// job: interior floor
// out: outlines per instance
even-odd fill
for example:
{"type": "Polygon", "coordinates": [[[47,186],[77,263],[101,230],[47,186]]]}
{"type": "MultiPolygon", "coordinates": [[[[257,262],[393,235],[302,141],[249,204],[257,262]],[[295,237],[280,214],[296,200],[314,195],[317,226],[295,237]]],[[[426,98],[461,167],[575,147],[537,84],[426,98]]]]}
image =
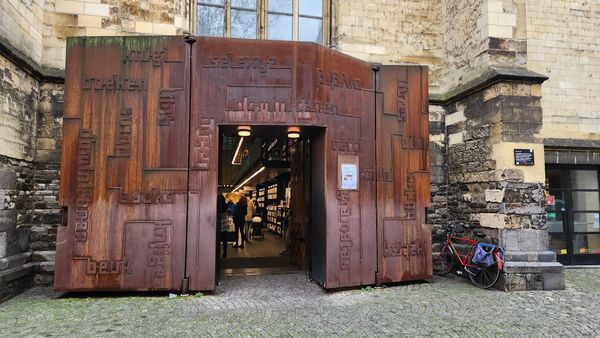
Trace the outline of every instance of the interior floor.
{"type": "Polygon", "coordinates": [[[245,242],[244,248],[233,248],[233,242],[228,243],[226,258],[221,258],[222,273],[225,275],[256,275],[282,273],[296,271],[300,269],[290,264],[289,256],[280,254],[282,250],[283,244],[282,238],[268,231],[264,231],[264,238],[252,238],[245,242]]]}
{"type": "Polygon", "coordinates": [[[256,258],[278,256],[283,248],[283,242],[282,238],[274,234],[269,231],[263,230],[264,238],[251,238],[245,242],[244,248],[232,248],[233,243],[229,243],[227,252],[228,256],[227,259],[245,258],[256,257],[256,258]]]}

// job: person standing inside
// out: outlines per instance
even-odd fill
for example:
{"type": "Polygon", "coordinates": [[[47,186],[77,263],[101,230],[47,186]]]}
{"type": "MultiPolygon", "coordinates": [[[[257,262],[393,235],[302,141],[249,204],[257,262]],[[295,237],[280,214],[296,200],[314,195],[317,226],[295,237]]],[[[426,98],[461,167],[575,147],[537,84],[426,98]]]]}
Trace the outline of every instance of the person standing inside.
{"type": "Polygon", "coordinates": [[[247,198],[242,195],[239,200],[235,206],[234,214],[233,215],[233,219],[235,227],[236,239],[236,245],[232,246],[235,248],[244,248],[245,234],[244,230],[245,218],[247,211],[247,198]],[[237,242],[241,240],[241,245],[238,245],[237,242]]]}
{"type": "Polygon", "coordinates": [[[235,213],[235,205],[233,201],[234,200],[230,198],[227,203],[226,206],[227,211],[232,215],[235,213]]]}
{"type": "Polygon", "coordinates": [[[248,241],[248,238],[251,237],[251,232],[252,219],[254,215],[255,211],[255,207],[254,200],[252,199],[248,199],[246,216],[245,219],[245,227],[246,241],[248,241]]]}

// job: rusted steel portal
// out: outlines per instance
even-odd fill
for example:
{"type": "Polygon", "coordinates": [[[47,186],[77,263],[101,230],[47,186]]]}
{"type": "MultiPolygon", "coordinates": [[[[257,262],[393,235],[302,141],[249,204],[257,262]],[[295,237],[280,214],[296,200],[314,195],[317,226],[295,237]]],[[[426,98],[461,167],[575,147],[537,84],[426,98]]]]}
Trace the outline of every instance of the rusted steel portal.
{"type": "Polygon", "coordinates": [[[374,70],[369,64],[315,44],[308,43],[204,38],[186,42],[182,37],[125,37],[117,38],[75,38],[68,41],[60,200],[64,208],[64,223],[58,232],[55,289],[63,290],[212,290],[215,285],[215,246],[218,155],[218,127],[224,125],[320,126],[326,131],[313,142],[313,177],[311,211],[301,228],[310,228],[311,236],[303,249],[310,251],[313,278],[328,289],[431,277],[430,233],[424,224],[429,195],[427,68],[392,66],[374,70]]]}

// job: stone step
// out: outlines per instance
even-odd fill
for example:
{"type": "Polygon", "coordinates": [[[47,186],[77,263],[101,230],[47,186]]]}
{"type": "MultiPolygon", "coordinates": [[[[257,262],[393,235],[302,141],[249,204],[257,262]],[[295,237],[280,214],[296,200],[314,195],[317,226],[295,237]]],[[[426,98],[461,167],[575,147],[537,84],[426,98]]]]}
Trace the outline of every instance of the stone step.
{"type": "Polygon", "coordinates": [[[548,273],[563,273],[564,269],[563,265],[557,262],[511,262],[509,261],[504,264],[504,272],[510,274],[515,274],[548,273]]]}
{"type": "Polygon", "coordinates": [[[55,262],[53,261],[49,262],[38,262],[34,263],[36,266],[36,271],[39,272],[54,272],[55,270],[55,262]]]}
{"type": "Polygon", "coordinates": [[[14,268],[13,268],[2,271],[0,271],[0,283],[7,283],[28,275],[32,274],[34,267],[34,263],[27,263],[14,268]]]}
{"type": "Polygon", "coordinates": [[[542,251],[505,251],[505,260],[512,262],[556,262],[556,255],[553,251],[546,250],[542,251]]]}
{"type": "Polygon", "coordinates": [[[31,254],[30,252],[25,252],[27,253],[22,253],[6,257],[0,259],[0,271],[2,271],[14,268],[25,264],[29,261],[31,254]]]}
{"type": "Polygon", "coordinates": [[[34,262],[46,262],[55,261],[55,256],[56,252],[54,251],[34,251],[31,256],[31,261],[34,262]]]}

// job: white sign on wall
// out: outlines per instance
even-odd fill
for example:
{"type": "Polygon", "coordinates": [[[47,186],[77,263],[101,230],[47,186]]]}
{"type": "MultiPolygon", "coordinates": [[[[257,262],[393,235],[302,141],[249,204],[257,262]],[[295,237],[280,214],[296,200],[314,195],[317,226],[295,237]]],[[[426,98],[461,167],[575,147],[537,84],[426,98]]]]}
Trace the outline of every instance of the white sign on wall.
{"type": "Polygon", "coordinates": [[[356,164],[346,163],[341,165],[341,190],[356,190],[358,183],[357,172],[357,168],[356,164]]]}

